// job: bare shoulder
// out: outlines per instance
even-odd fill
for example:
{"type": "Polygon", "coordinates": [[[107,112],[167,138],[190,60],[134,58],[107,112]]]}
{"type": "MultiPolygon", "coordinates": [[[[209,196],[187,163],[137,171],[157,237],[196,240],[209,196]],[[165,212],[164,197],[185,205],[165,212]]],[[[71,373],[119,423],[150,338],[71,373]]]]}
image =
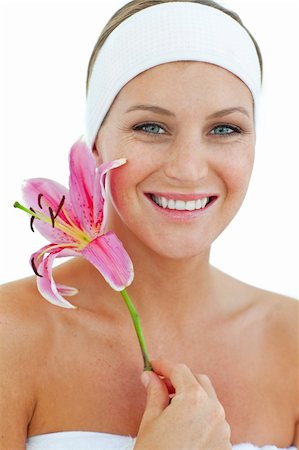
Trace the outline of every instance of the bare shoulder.
{"type": "Polygon", "coordinates": [[[292,366],[296,361],[296,355],[298,349],[299,301],[290,297],[244,284],[244,293],[246,308],[248,312],[249,322],[263,340],[270,350],[277,354],[288,362],[292,362],[292,366]]]}
{"type": "Polygon", "coordinates": [[[295,421],[299,421],[299,357],[299,301],[293,298],[258,289],[256,297],[257,319],[259,316],[261,321],[262,341],[262,347],[268,364],[268,368],[276,379],[277,386],[283,386],[284,395],[289,395],[289,404],[293,406],[295,421]]]}
{"type": "Polygon", "coordinates": [[[276,354],[278,355],[280,364],[283,369],[284,377],[284,384],[286,392],[289,392],[290,396],[289,405],[293,404],[295,428],[294,444],[299,446],[299,301],[295,299],[281,295],[273,294],[265,294],[265,301],[269,303],[269,308],[267,316],[269,323],[269,342],[272,338],[271,348],[277,347],[276,354]]]}
{"type": "Polygon", "coordinates": [[[221,288],[221,292],[227,292],[228,298],[234,299],[231,301],[233,313],[237,312],[239,316],[247,319],[250,326],[257,325],[261,325],[260,329],[270,334],[272,339],[275,336],[289,340],[290,345],[297,343],[298,339],[299,301],[293,298],[256,287],[245,283],[218,270],[216,272],[217,280],[220,280],[219,284],[221,288]]]}
{"type": "Polygon", "coordinates": [[[50,316],[48,304],[40,295],[36,287],[36,283],[34,277],[16,281],[0,286],[0,323],[1,343],[6,344],[0,347],[10,358],[18,358],[19,364],[26,364],[28,360],[26,358],[27,354],[32,356],[29,360],[31,365],[33,363],[32,358],[34,354],[37,356],[37,352],[42,349],[47,337],[50,325],[50,316]]]}
{"type": "Polygon", "coordinates": [[[270,411],[274,410],[280,413],[280,424],[284,423],[283,428],[286,434],[289,429],[289,437],[295,442],[296,427],[299,427],[299,333],[299,301],[290,297],[247,285],[243,288],[248,306],[249,305],[246,316],[248,320],[248,336],[254,352],[258,370],[258,378],[263,393],[271,406],[270,411]]]}
{"type": "Polygon", "coordinates": [[[267,329],[273,338],[276,337],[280,339],[284,344],[288,344],[287,348],[292,347],[296,349],[298,342],[298,330],[299,308],[299,301],[293,298],[279,294],[263,290],[257,289],[256,302],[257,306],[262,312],[262,316],[266,319],[267,329]]]}
{"type": "Polygon", "coordinates": [[[35,333],[43,328],[41,322],[41,321],[45,322],[47,318],[45,303],[37,290],[34,277],[24,279],[15,281],[0,286],[0,322],[1,332],[5,334],[9,331],[10,337],[15,336],[16,337],[26,331],[27,340],[33,338],[35,333]]]}
{"type": "Polygon", "coordinates": [[[28,426],[35,407],[36,397],[36,383],[38,375],[38,370],[45,355],[46,347],[48,322],[47,315],[35,287],[34,279],[25,279],[0,286],[0,359],[1,363],[0,378],[0,409],[1,423],[0,428],[1,448],[23,448],[28,426]]]}

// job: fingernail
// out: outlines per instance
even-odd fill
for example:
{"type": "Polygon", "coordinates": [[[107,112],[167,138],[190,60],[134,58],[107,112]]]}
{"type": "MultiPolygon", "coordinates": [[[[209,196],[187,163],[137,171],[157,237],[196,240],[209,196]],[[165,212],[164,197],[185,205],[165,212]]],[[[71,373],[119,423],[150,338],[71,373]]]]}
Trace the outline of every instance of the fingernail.
{"type": "Polygon", "coordinates": [[[147,372],[143,372],[141,376],[141,380],[144,386],[147,387],[150,381],[150,378],[147,372]]]}

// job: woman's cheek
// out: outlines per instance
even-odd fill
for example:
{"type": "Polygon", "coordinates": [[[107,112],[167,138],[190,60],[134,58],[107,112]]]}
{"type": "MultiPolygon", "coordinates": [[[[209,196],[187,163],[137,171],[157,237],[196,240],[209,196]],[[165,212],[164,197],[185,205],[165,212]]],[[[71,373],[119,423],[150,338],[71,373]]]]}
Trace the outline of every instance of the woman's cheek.
{"type": "Polygon", "coordinates": [[[106,182],[107,184],[106,186],[113,204],[114,204],[114,206],[120,205],[119,204],[126,191],[126,187],[125,182],[126,182],[126,178],[123,174],[124,170],[120,171],[116,169],[109,172],[107,178],[106,182]]]}
{"type": "Polygon", "coordinates": [[[128,209],[129,211],[134,202],[136,187],[134,177],[134,175],[131,170],[131,167],[127,166],[128,162],[125,165],[118,168],[109,172],[107,179],[107,187],[111,201],[115,209],[121,217],[128,209]]]}
{"type": "Polygon", "coordinates": [[[241,148],[237,153],[233,152],[227,155],[226,161],[221,164],[222,168],[222,173],[227,185],[228,189],[234,192],[246,192],[251,175],[253,167],[254,159],[254,150],[250,148],[241,148]]]}

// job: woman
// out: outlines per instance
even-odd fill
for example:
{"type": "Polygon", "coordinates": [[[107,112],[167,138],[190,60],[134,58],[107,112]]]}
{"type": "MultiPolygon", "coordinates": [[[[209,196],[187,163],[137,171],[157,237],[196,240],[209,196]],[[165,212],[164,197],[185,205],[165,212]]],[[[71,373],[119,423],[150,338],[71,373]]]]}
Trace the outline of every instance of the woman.
{"type": "Polygon", "coordinates": [[[80,289],[72,302],[78,309],[71,312],[41,301],[33,277],[2,287],[1,355],[5,369],[1,371],[1,427],[2,447],[6,449],[115,449],[132,448],[136,450],[159,449],[218,450],[261,447],[269,444],[280,449],[299,444],[299,417],[296,383],[296,301],[246,285],[212,267],[209,262],[210,245],[234,217],[244,199],[253,166],[255,137],[255,116],[261,81],[261,58],[257,45],[236,17],[212,2],[176,2],[135,0],[122,8],[111,20],[95,48],[89,68],[87,107],[87,140],[98,163],[126,157],[127,164],[110,173],[107,230],[114,230],[134,262],[135,280],[128,289],[140,315],[150,354],[156,358],[152,363],[155,372],[143,374],[137,342],[127,312],[115,293],[87,261],[77,258],[55,269],[55,281],[80,289]]]}

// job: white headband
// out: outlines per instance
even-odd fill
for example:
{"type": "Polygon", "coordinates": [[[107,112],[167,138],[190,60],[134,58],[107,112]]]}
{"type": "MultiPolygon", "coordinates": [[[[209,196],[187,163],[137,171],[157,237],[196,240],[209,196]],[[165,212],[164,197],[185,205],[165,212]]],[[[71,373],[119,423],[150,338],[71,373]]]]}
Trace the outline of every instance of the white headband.
{"type": "Polygon", "coordinates": [[[252,40],[247,32],[237,21],[221,11],[212,7],[192,2],[168,2],[149,7],[134,14],[121,23],[109,36],[100,50],[94,65],[89,83],[86,108],[86,138],[88,145],[92,148],[99,129],[116,96],[125,84],[142,72],[157,65],[169,62],[188,60],[205,62],[217,65],[226,69],[240,78],[249,87],[256,105],[261,85],[261,75],[259,61],[256,49],[252,40]]]}

